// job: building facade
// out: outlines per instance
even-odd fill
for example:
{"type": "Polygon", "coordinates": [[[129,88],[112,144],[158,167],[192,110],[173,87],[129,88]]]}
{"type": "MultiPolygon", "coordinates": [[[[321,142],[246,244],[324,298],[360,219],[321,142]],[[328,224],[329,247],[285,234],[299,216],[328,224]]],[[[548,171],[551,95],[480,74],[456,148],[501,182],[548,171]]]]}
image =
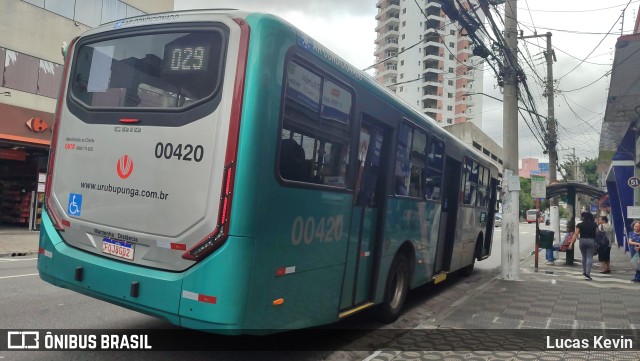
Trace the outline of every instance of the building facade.
{"type": "Polygon", "coordinates": [[[468,145],[473,147],[490,159],[498,168],[502,174],[503,169],[503,157],[504,153],[502,148],[493,140],[487,137],[488,136],[472,122],[465,122],[449,125],[445,125],[443,128],[468,145]]]}
{"type": "MultiPolygon", "coordinates": [[[[482,85],[484,63],[481,58],[472,55],[472,45],[470,39],[464,35],[458,24],[448,19],[442,10],[439,2],[434,0],[420,0],[416,1],[408,0],[377,0],[377,25],[375,79],[381,84],[385,86],[411,105],[443,125],[472,121],[478,128],[482,128],[482,94],[482,85]]],[[[473,7],[477,7],[477,0],[469,0],[473,7]]]]}
{"type": "Polygon", "coordinates": [[[0,225],[37,227],[37,214],[40,208],[38,201],[42,199],[49,147],[54,119],[54,112],[62,75],[63,63],[62,48],[74,38],[90,28],[119,19],[143,14],[173,10],[173,0],[3,0],[0,4],[0,31],[4,36],[0,37],[0,115],[0,225]]]}
{"type": "Polygon", "coordinates": [[[519,176],[525,178],[529,178],[533,175],[540,176],[549,177],[549,162],[539,162],[539,160],[535,158],[524,158],[520,160],[521,166],[519,169],[519,176]]]}

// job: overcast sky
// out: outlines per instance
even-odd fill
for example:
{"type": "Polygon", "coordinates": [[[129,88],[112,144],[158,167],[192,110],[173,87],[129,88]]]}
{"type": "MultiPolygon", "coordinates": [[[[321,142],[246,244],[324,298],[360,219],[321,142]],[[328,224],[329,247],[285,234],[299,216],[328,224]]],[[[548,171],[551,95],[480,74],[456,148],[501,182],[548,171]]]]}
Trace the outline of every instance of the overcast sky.
{"type": "MultiPolygon", "coordinates": [[[[519,28],[524,35],[543,34],[550,30],[557,59],[553,69],[556,82],[555,113],[559,123],[558,141],[559,159],[561,163],[574,151],[579,158],[597,158],[601,125],[603,119],[610,77],[606,76],[596,81],[612,68],[614,42],[621,33],[622,23],[621,13],[630,0],[597,1],[593,0],[518,0],[518,16],[519,28]],[[581,90],[571,91],[595,82],[581,90]]],[[[253,0],[175,0],[176,9],[217,7],[268,12],[284,18],[360,69],[374,64],[376,0],[279,0],[275,1],[253,0]]],[[[484,95],[483,100],[482,129],[499,144],[503,145],[502,126],[502,103],[484,95]]],[[[541,52],[546,45],[544,38],[518,41],[520,51],[536,69],[537,75],[546,80],[546,66],[541,52]]],[[[519,123],[519,158],[531,157],[546,161],[547,157],[522,119],[519,123]]],[[[538,112],[545,116],[547,112],[547,104],[540,81],[525,62],[523,67],[528,75],[528,83],[535,99],[538,112]]],[[[640,0],[632,0],[624,15],[624,33],[628,35],[633,29],[640,0]]],[[[484,93],[502,99],[494,74],[490,69],[485,70],[484,93]]],[[[415,0],[402,0],[401,6],[416,7],[415,0]]],[[[501,7],[499,15],[493,14],[496,20],[505,13],[501,7]]]]}

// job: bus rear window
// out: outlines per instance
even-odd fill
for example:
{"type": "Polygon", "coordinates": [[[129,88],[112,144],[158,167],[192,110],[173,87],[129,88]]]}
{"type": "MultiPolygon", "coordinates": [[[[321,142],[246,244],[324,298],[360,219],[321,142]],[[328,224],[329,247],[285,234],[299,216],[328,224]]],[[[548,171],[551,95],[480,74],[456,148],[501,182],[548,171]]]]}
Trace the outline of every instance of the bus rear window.
{"type": "Polygon", "coordinates": [[[208,98],[214,94],[220,86],[226,49],[226,35],[220,30],[207,30],[149,34],[118,38],[95,42],[79,44],[71,80],[72,96],[86,106],[93,108],[183,108],[208,98]]]}

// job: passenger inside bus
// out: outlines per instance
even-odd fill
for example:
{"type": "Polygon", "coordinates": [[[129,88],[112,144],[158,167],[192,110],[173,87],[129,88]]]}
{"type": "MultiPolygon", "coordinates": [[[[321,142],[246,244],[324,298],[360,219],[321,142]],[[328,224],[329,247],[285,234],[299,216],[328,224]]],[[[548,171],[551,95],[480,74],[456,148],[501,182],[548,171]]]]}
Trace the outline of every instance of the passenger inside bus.
{"type": "Polygon", "coordinates": [[[305,153],[303,147],[294,140],[292,139],[284,139],[281,141],[280,158],[280,163],[279,168],[281,177],[284,179],[296,181],[308,181],[308,174],[306,171],[307,167],[305,163],[305,153]]]}

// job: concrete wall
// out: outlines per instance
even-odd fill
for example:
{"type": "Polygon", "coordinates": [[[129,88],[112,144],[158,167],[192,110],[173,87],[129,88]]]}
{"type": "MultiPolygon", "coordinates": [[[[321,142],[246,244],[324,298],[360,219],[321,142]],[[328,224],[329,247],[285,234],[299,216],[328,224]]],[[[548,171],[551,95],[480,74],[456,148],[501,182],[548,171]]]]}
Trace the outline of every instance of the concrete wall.
{"type": "Polygon", "coordinates": [[[62,64],[63,60],[60,48],[63,41],[67,42],[90,28],[81,24],[75,25],[73,20],[68,19],[23,1],[15,0],[2,0],[0,4],[0,34],[3,34],[0,41],[0,46],[6,48],[53,62],[62,64]]]}
{"type": "Polygon", "coordinates": [[[503,166],[499,161],[490,158],[493,155],[500,160],[504,159],[503,149],[485,133],[472,122],[465,122],[442,127],[448,131],[466,144],[473,147],[491,159],[496,165],[502,172],[503,166]],[[473,145],[473,141],[480,145],[481,149],[473,145]],[[486,154],[487,150],[491,154],[486,154]]]}
{"type": "MultiPolygon", "coordinates": [[[[61,46],[62,42],[68,43],[75,37],[88,30],[88,26],[78,23],[54,13],[20,0],[0,0],[0,47],[5,48],[59,64],[63,64],[63,57],[61,53],[61,46]]],[[[56,100],[51,98],[36,95],[7,88],[0,87],[0,93],[7,91],[11,93],[10,97],[0,95],[0,102],[3,103],[50,113],[54,112],[56,100]]],[[[124,2],[145,12],[149,13],[173,10],[173,0],[156,0],[152,1],[140,0],[128,0],[124,2]]]]}
{"type": "Polygon", "coordinates": [[[174,8],[174,0],[120,0],[125,3],[138,9],[146,13],[152,13],[172,11],[174,8]]]}

